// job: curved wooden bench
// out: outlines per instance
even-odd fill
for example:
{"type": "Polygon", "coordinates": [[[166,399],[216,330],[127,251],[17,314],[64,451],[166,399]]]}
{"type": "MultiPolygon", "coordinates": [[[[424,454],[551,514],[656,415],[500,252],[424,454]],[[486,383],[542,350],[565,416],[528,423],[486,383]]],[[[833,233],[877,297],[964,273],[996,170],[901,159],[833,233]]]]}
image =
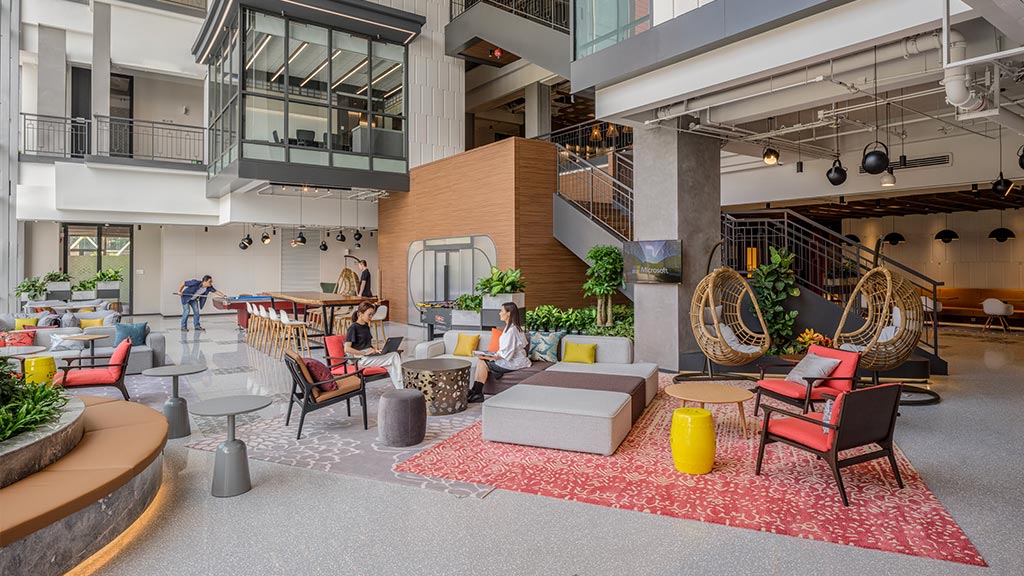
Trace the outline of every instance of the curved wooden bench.
{"type": "MultiPolygon", "coordinates": [[[[76,447],[52,464],[0,490],[0,547],[5,547],[82,510],[110,495],[142,473],[159,457],[166,442],[168,423],[162,414],[141,404],[108,398],[79,396],[86,406],[84,413],[84,435],[76,447]]],[[[75,538],[66,538],[67,545],[75,544],[75,538]]]]}

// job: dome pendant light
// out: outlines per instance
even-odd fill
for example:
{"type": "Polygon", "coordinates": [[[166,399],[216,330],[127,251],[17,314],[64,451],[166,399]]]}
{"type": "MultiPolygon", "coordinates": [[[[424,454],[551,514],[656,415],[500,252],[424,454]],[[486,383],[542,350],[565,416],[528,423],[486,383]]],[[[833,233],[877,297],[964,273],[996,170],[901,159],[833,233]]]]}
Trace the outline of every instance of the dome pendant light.
{"type": "Polygon", "coordinates": [[[767,165],[774,165],[778,164],[780,155],[778,151],[769,145],[764,148],[762,156],[763,161],[767,165]]]}
{"type": "Polygon", "coordinates": [[[1014,182],[1005,178],[1003,174],[1002,155],[1002,126],[999,126],[999,174],[998,178],[992,182],[992,191],[1001,196],[1008,196],[1015,186],[1014,182]]]}
{"type": "Polygon", "coordinates": [[[261,240],[262,244],[266,245],[270,244],[271,240],[271,236],[266,232],[264,231],[261,237],[261,240]]]}
{"type": "Polygon", "coordinates": [[[1000,211],[1000,227],[993,230],[989,233],[988,238],[993,240],[999,243],[1003,243],[1009,240],[1016,238],[1015,233],[1011,230],[1003,226],[1003,211],[1000,211]]]}
{"type": "Polygon", "coordinates": [[[325,240],[322,240],[319,246],[320,251],[326,251],[328,250],[328,246],[325,240]]]}
{"type": "Polygon", "coordinates": [[[339,230],[339,231],[335,238],[337,242],[344,242],[346,241],[346,237],[344,234],[343,230],[339,230]]]}
{"type": "Polygon", "coordinates": [[[881,178],[880,183],[882,187],[894,187],[896,184],[896,180],[894,175],[892,166],[889,166],[883,174],[881,178]]]}
{"type": "Polygon", "coordinates": [[[898,232],[895,231],[895,217],[892,217],[892,225],[893,231],[887,234],[883,237],[883,241],[888,243],[894,246],[906,242],[906,240],[904,236],[898,232]]]}
{"type": "Polygon", "coordinates": [[[300,229],[297,235],[294,240],[295,246],[303,246],[308,242],[302,230],[300,229]]]}
{"type": "Polygon", "coordinates": [[[935,234],[934,239],[940,241],[945,244],[947,244],[960,239],[958,233],[949,228],[949,217],[947,213],[945,220],[945,228],[935,234]]]}

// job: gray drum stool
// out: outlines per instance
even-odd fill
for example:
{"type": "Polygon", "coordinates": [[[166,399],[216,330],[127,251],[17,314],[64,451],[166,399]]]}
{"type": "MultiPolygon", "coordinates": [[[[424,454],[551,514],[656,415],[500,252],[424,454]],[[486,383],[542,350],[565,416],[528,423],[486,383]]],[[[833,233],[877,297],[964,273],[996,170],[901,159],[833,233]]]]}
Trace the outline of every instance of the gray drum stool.
{"type": "Polygon", "coordinates": [[[378,440],[387,446],[400,447],[411,446],[421,443],[424,439],[426,431],[426,401],[423,393],[415,389],[395,389],[384,392],[379,401],[377,424],[378,430],[378,440]]]}

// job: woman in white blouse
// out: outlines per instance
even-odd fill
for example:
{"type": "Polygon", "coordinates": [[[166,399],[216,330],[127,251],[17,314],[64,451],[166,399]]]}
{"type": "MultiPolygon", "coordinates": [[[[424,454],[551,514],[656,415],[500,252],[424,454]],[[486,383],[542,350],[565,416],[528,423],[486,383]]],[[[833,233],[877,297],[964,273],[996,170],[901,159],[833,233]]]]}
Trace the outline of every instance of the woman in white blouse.
{"type": "Polygon", "coordinates": [[[504,374],[532,366],[527,354],[528,340],[520,325],[519,312],[517,305],[511,302],[503,303],[498,316],[506,325],[499,341],[499,350],[493,355],[481,355],[477,365],[475,382],[468,398],[468,402],[480,402],[484,401],[483,388],[490,372],[494,373],[496,378],[501,378],[504,374]]]}

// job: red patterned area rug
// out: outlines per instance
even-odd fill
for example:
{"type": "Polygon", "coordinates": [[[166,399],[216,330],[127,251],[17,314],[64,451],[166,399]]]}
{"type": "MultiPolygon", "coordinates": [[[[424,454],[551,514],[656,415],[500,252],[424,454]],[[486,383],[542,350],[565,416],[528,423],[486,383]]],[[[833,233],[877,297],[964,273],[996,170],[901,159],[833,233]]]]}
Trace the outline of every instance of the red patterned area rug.
{"type": "MultiPolygon", "coordinates": [[[[754,475],[758,435],[744,440],[735,405],[709,405],[717,424],[718,443],[714,470],[700,477],[676,472],[669,449],[670,419],[679,402],[660,392],[612,457],[483,441],[479,422],[395,467],[396,471],[486,485],[509,490],[836,543],[986,567],[982,557],[903,454],[897,450],[897,458],[906,488],[899,490],[884,458],[845,468],[842,472],[851,506],[843,507],[829,467],[810,454],[781,444],[768,445],[760,478],[754,475]]],[[[751,401],[746,406],[749,427],[760,426],[751,401]]],[[[662,387],[672,382],[663,374],[662,387]]]]}

